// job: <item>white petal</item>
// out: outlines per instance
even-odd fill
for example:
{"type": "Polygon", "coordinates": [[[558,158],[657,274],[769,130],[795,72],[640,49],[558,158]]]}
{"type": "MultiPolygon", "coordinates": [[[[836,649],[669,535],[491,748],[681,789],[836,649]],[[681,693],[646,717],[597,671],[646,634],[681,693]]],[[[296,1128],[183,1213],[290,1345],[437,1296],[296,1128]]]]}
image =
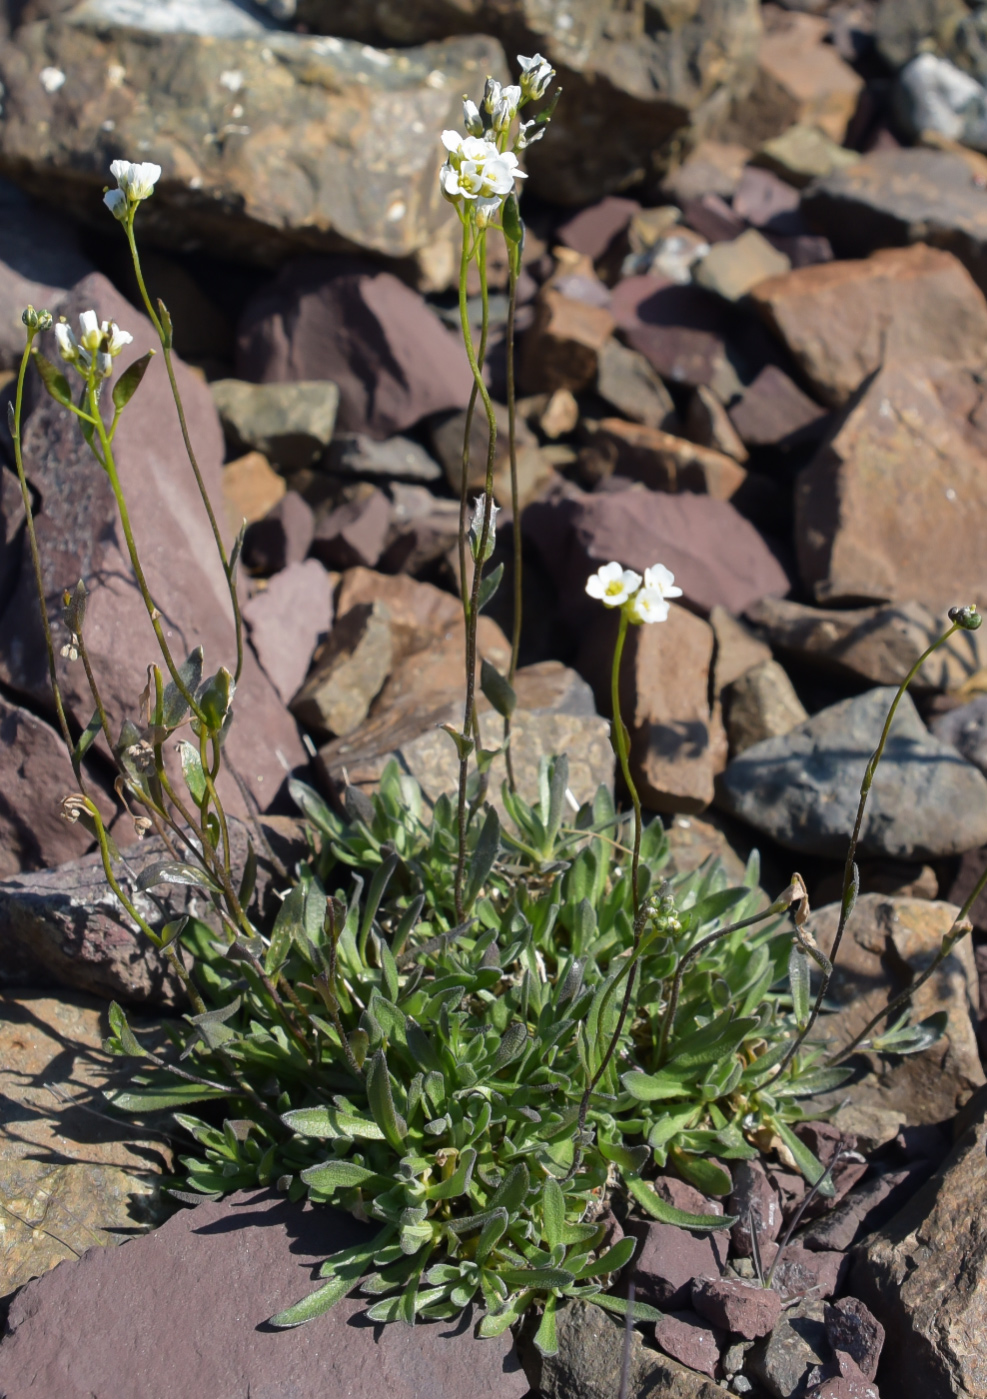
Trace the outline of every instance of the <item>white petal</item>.
{"type": "Polygon", "coordinates": [[[461,150],[465,139],[457,132],[448,128],[441,133],[441,140],[446,149],[452,152],[457,152],[461,150]]]}

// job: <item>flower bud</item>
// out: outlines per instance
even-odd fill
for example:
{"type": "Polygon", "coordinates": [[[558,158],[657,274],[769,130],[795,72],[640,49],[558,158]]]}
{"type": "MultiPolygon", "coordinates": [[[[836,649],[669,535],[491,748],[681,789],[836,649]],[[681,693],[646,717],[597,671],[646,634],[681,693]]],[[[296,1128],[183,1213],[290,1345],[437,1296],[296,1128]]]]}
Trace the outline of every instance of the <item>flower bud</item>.
{"type": "Polygon", "coordinates": [[[486,80],[482,105],[487,114],[492,115],[496,105],[500,99],[502,90],[499,82],[493,78],[488,76],[486,80]]]}
{"type": "Polygon", "coordinates": [[[555,75],[555,71],[543,56],[537,53],[531,57],[518,56],[518,63],[521,68],[520,85],[525,100],[537,100],[543,97],[555,75]]]}
{"type": "Polygon", "coordinates": [[[983,620],[974,603],[964,607],[955,607],[950,609],[948,613],[949,620],[963,629],[972,631],[979,629],[983,620]]]}
{"type": "Polygon", "coordinates": [[[464,96],[463,106],[464,126],[469,136],[482,137],[484,133],[483,118],[476,104],[464,96]]]}
{"type": "Polygon", "coordinates": [[[30,305],[23,311],[21,319],[26,328],[31,331],[37,331],[39,327],[39,323],[38,314],[33,306],[30,305]]]}

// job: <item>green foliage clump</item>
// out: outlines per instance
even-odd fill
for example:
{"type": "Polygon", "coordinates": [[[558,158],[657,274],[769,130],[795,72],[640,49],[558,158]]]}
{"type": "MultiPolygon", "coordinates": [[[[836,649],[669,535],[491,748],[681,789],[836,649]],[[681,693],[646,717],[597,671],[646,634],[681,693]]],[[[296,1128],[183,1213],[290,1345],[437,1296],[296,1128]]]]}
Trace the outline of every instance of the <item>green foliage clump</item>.
{"type": "MultiPolygon", "coordinates": [[[[320,1288],[274,1320],[297,1325],[359,1288],[375,1321],[456,1316],[469,1301],[482,1307],[481,1334],[497,1335],[534,1302],[543,1308],[537,1344],[553,1349],[555,1307],[566,1297],[588,1298],[617,1311],[627,1306],[602,1290],[633,1253],[633,1239],[601,1253],[601,1215],[613,1191],[622,1190],[653,1217],[695,1228],[729,1228],[731,1217],[682,1215],[654,1193],[648,1173],[668,1165],[709,1195],[728,1194],[730,1176],[715,1162],[756,1158],[764,1146],[781,1141],[813,1182],[823,1169],[790,1128],[805,1115],[800,1099],[844,1080],[847,1071],[819,1069],[809,1048],[777,1072],[797,1029],[786,971],[794,944],[783,901],[767,909],[753,856],[743,886],[731,888],[719,861],[664,879],[669,849],[660,821],[644,828],[639,873],[639,929],[635,931],[626,820],[604,788],[567,823],[568,760],[561,756],[542,766],[540,799],[533,807],[504,787],[505,829],[492,805],[477,805],[470,823],[466,920],[456,924],[452,873],[458,840],[455,808],[444,796],[429,810],[415,781],[390,763],[372,799],[350,788],[345,820],[300,782],[291,786],[311,831],[310,851],[270,930],[240,956],[202,924],[188,923],[179,936],[199,956],[198,977],[211,1006],[177,1033],[180,1071],[159,1060],[114,1101],[123,1110],[172,1109],[222,1095],[238,1114],[220,1126],[180,1113],[200,1152],[183,1160],[192,1198],[268,1183],[348,1211],[379,1226],[372,1240],[327,1259],[320,1288]]],[[[130,1055],[142,1052],[117,1008],[109,1048],[130,1055]]]]}

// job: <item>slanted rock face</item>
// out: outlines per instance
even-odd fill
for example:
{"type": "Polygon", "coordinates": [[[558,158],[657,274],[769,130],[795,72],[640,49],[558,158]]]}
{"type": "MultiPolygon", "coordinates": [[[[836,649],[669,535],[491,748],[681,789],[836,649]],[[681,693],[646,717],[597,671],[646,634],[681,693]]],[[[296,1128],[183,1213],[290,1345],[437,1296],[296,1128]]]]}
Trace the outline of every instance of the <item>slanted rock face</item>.
{"type": "Polygon", "coordinates": [[[360,249],[404,259],[433,244],[453,215],[440,193],[437,174],[445,154],[437,137],[441,129],[460,124],[463,91],[479,97],[486,73],[507,80],[502,51],[495,40],[475,35],[390,55],[343,40],[274,32],[242,37],[221,26],[217,34],[188,32],[187,16],[168,33],[146,27],[157,6],[132,6],[123,28],[116,4],[92,1],[71,17],[25,26],[0,57],[0,77],[5,89],[0,131],[0,172],[11,174],[22,186],[104,228],[109,216],[99,203],[111,160],[123,154],[160,163],[164,173],[153,200],[141,211],[141,225],[156,241],[185,249],[221,241],[226,254],[261,263],[281,260],[292,251],[360,249]],[[64,73],[64,81],[49,92],[39,78],[43,68],[64,73]]]}

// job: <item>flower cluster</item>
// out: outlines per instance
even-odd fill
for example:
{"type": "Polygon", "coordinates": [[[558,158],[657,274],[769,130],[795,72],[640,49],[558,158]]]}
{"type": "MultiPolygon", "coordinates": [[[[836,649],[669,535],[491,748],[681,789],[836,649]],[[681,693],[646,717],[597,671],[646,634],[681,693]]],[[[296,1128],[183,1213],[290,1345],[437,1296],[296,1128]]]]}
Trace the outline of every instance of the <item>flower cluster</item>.
{"type": "Polygon", "coordinates": [[[112,373],[113,361],[133,339],[131,334],[122,330],[112,321],[99,322],[95,311],[90,310],[80,313],[80,334],[78,340],[64,318],[54,327],[61,358],[73,365],[83,377],[88,377],[91,369],[95,368],[96,378],[102,380],[112,373]]]}
{"type": "Polygon", "coordinates": [[[537,54],[530,58],[518,56],[521,78],[519,84],[503,85],[492,77],[487,78],[481,104],[464,97],[463,116],[466,135],[450,130],[443,131],[441,138],[447,152],[447,158],[440,172],[440,184],[444,197],[457,205],[462,216],[474,218],[478,227],[485,228],[513,189],[515,180],[525,178],[525,172],[519,169],[517,153],[544,135],[550,111],[527,122],[520,122],[512,143],[511,133],[515,118],[526,103],[543,97],[555,73],[547,60],[537,54]]]}
{"type": "Polygon", "coordinates": [[[682,596],[682,589],[675,586],[673,574],[660,563],[646,569],[643,577],[633,570],[623,568],[619,562],[610,562],[591,575],[586,584],[586,591],[589,596],[602,602],[607,608],[623,608],[629,621],[635,624],[660,622],[666,620],[669,612],[669,599],[682,596]]]}
{"type": "Polygon", "coordinates": [[[151,162],[135,163],[122,160],[114,160],[109,168],[118,185],[117,189],[107,191],[104,195],[104,203],[118,220],[125,221],[137,204],[150,197],[162,172],[160,166],[151,162]]]}

